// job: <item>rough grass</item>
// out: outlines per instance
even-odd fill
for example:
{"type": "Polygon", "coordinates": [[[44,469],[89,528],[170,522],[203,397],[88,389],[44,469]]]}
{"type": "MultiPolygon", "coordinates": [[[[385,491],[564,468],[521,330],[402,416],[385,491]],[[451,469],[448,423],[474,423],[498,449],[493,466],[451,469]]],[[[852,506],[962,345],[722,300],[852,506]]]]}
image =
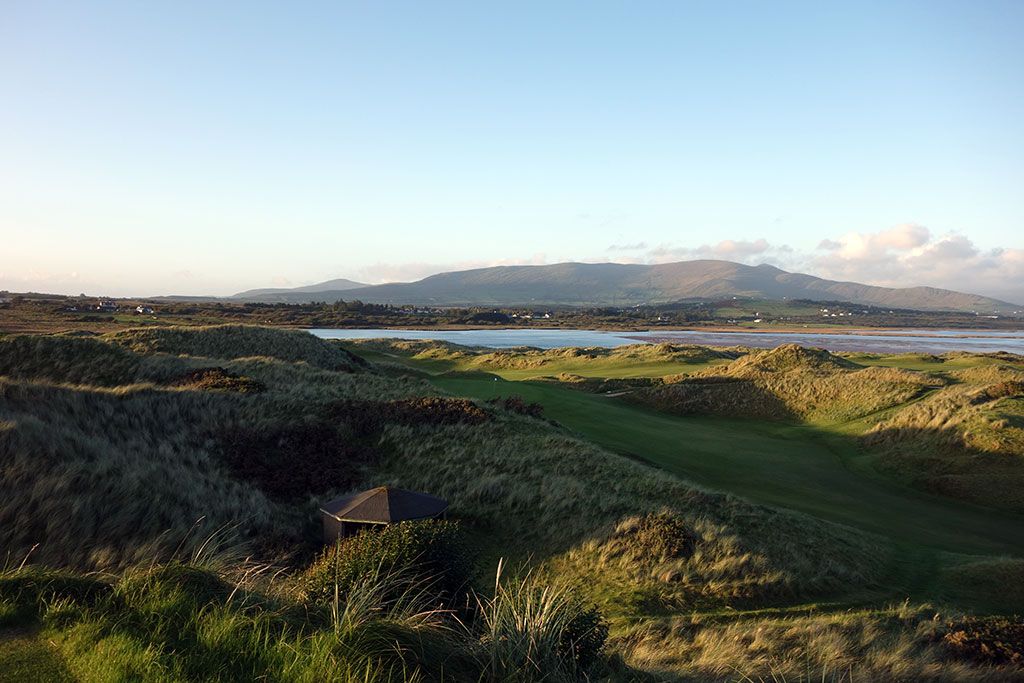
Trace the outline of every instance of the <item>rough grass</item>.
{"type": "Polygon", "coordinates": [[[137,356],[118,347],[88,336],[61,335],[57,336],[17,336],[0,338],[0,375],[15,378],[28,378],[63,383],[108,386],[130,383],[135,377],[141,362],[137,356]]]}
{"type": "Polygon", "coordinates": [[[399,571],[370,560],[338,582],[328,574],[321,591],[310,597],[305,582],[279,581],[269,567],[227,561],[216,553],[133,568],[119,575],[86,581],[73,575],[26,567],[0,572],[0,604],[15,608],[19,632],[33,631],[38,637],[0,645],[0,676],[47,673],[57,667],[62,680],[97,681],[128,680],[151,681],[385,681],[502,680],[563,682],[611,672],[601,650],[608,632],[599,616],[568,586],[543,583],[534,577],[502,579],[501,574],[492,595],[469,594],[474,610],[464,618],[438,605],[432,577],[410,576],[411,564],[399,571]]]}
{"type": "MultiPolygon", "coordinates": [[[[209,529],[238,523],[239,533],[265,552],[314,540],[316,501],[362,484],[390,482],[444,495],[456,511],[503,540],[495,546],[518,548],[523,553],[560,553],[577,544],[607,537],[626,516],[664,510],[675,511],[695,526],[706,522],[720,531],[708,535],[701,558],[714,557],[716,562],[689,568],[708,577],[715,598],[767,599],[797,592],[812,594],[848,583],[871,582],[881,561],[874,541],[863,535],[799,516],[770,511],[717,494],[709,494],[563,434],[546,423],[512,411],[487,409],[449,399],[416,399],[437,391],[420,381],[325,370],[307,361],[198,359],[262,383],[267,390],[257,394],[136,385],[109,389],[0,379],[0,449],[5,465],[0,476],[0,540],[15,556],[32,548],[38,561],[87,568],[113,568],[172,551],[196,522],[209,529]],[[827,559],[816,560],[810,548],[833,548],[827,559]],[[298,484],[281,490],[280,481],[298,484]]],[[[180,360],[160,355],[141,356],[148,373],[180,376],[180,360]]],[[[263,353],[276,344],[286,348],[293,332],[260,329],[255,335],[263,353]]],[[[222,328],[193,331],[202,340],[221,339],[222,328]]],[[[203,342],[181,342],[176,350],[202,348],[203,342]]],[[[171,339],[180,340],[191,332],[173,329],[171,339]]]]}
{"type": "Polygon", "coordinates": [[[862,438],[864,445],[877,455],[876,464],[881,469],[915,485],[933,492],[982,504],[1017,511],[1024,511],[1024,372],[1011,366],[991,365],[950,373],[954,383],[920,401],[905,407],[870,428],[862,438]]]}
{"type": "Polygon", "coordinates": [[[486,432],[469,426],[452,426],[427,432],[407,427],[391,427],[385,434],[391,456],[381,463],[378,476],[390,484],[438,493],[451,502],[451,513],[470,519],[487,535],[504,539],[503,551],[520,557],[549,554],[558,565],[586,579],[596,598],[611,602],[638,589],[655,589],[671,603],[770,601],[867,585],[879,579],[887,558],[884,545],[871,536],[795,514],[758,507],[726,495],[702,491],[671,476],[608,453],[579,440],[545,429],[536,421],[525,430],[521,419],[507,416],[486,432]],[[616,543],[616,527],[635,515],[664,512],[699,534],[698,551],[688,558],[676,558],[676,571],[655,571],[656,556],[631,564],[626,574],[612,574],[602,552],[606,543],[616,543]]]}
{"type": "MultiPolygon", "coordinates": [[[[931,656],[937,643],[921,644],[917,623],[885,621],[878,632],[868,616],[843,623],[838,661],[818,638],[810,646],[791,634],[809,624],[777,629],[752,617],[725,626],[711,619],[683,628],[682,613],[766,607],[816,597],[862,595],[886,581],[891,548],[879,538],[834,524],[710,492],[587,443],[508,401],[490,405],[442,396],[422,379],[378,373],[326,341],[308,345],[287,331],[205,327],[152,335],[147,331],[86,340],[60,336],[4,347],[9,368],[0,380],[0,544],[9,562],[116,572],[102,579],[24,569],[0,576],[0,620],[40,629],[78,680],[427,680],[500,679],[514,672],[522,680],[569,680],[581,673],[575,628],[599,628],[587,605],[597,603],[612,620],[617,654],[650,670],[724,677],[711,662],[756,663],[748,675],[763,676],[768,659],[792,668],[802,661],[867,662],[863,671],[993,675],[975,664],[943,664],[931,656]],[[501,555],[532,564],[534,571],[479,595],[476,620],[459,624],[429,604],[430,590],[387,574],[352,583],[327,605],[306,603],[301,595],[254,580],[265,571],[235,560],[226,568],[172,560],[197,548],[208,530],[228,527],[244,552],[301,567],[317,534],[316,503],[346,490],[388,483],[442,495],[481,549],[476,571],[490,572],[501,555]],[[729,644],[759,638],[762,627],[776,634],[740,658],[729,644]],[[258,392],[224,390],[242,376],[263,388],[258,392]],[[241,428],[245,437],[232,455],[225,435],[241,428]],[[273,488],[282,479],[297,485],[284,493],[273,488]],[[309,472],[323,477],[290,477],[289,468],[309,472]],[[391,581],[410,589],[394,600],[391,581]],[[104,370],[106,354],[122,359],[104,370]],[[182,376],[214,379],[180,383],[182,376]],[[899,670],[884,667],[905,656],[899,670]],[[344,476],[328,477],[330,463],[344,476]]],[[[606,676],[635,673],[610,661],[606,676]]]]}
{"type": "Polygon", "coordinates": [[[905,606],[881,610],[815,614],[727,616],[681,616],[652,621],[620,636],[631,664],[671,681],[824,681],[837,683],[855,681],[1017,681],[1024,675],[1024,669],[1013,663],[1002,662],[996,666],[977,666],[943,640],[961,628],[956,621],[948,622],[932,608],[905,606]]]}
{"type": "Polygon", "coordinates": [[[632,377],[655,377],[696,370],[712,364],[729,362],[743,354],[742,350],[671,344],[636,344],[613,348],[595,347],[573,347],[550,349],[527,347],[498,350],[480,347],[469,347],[441,341],[371,340],[350,340],[344,342],[359,353],[369,352],[383,358],[396,357],[411,361],[435,371],[455,371],[462,372],[483,371],[492,372],[508,379],[521,379],[544,376],[574,375],[605,378],[632,377]]]}
{"type": "Polygon", "coordinates": [[[675,414],[704,414],[782,419],[797,419],[820,423],[834,423],[852,420],[904,403],[939,383],[937,379],[924,374],[900,369],[861,366],[822,350],[804,348],[790,344],[767,351],[753,352],[727,365],[676,378],[668,378],[669,384],[631,393],[630,400],[675,414]]]}
{"type": "Polygon", "coordinates": [[[141,354],[164,353],[168,354],[230,359],[258,356],[293,362],[304,362],[323,369],[350,372],[366,367],[364,362],[341,347],[299,330],[287,330],[239,325],[219,325],[206,327],[166,327],[124,330],[104,336],[112,343],[141,354]]]}

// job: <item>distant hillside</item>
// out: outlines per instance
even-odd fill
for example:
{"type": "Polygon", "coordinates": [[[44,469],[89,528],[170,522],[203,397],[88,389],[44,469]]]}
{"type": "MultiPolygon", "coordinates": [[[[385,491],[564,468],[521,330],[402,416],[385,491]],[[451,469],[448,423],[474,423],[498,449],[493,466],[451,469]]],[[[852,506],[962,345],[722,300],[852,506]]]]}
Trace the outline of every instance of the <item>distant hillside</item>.
{"type": "MultiPolygon", "coordinates": [[[[231,296],[230,299],[251,301],[280,302],[296,301],[290,297],[326,292],[336,292],[369,287],[369,285],[342,278],[338,278],[306,286],[293,288],[266,288],[247,290],[231,296]]],[[[310,299],[321,300],[317,297],[310,297],[310,299]]]]}
{"type": "Polygon", "coordinates": [[[1018,308],[1012,304],[983,296],[929,287],[891,288],[828,280],[804,274],[790,273],[769,265],[751,266],[725,261],[696,260],[656,265],[567,263],[539,266],[503,266],[437,274],[416,282],[333,289],[315,285],[316,289],[273,290],[273,294],[261,295],[250,292],[235,296],[253,300],[301,303],[315,300],[356,299],[372,303],[439,305],[625,305],[739,297],[770,300],[805,299],[820,301],[843,301],[904,309],[985,312],[1018,308]]]}

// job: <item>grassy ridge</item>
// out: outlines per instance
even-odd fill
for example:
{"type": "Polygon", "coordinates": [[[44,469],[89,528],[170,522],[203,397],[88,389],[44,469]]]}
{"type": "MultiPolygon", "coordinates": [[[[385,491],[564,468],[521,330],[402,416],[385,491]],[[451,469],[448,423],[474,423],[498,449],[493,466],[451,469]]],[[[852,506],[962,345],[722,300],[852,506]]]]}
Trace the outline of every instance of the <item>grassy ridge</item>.
{"type": "Polygon", "coordinates": [[[404,362],[414,367],[435,372],[455,371],[460,372],[484,371],[511,380],[518,380],[563,374],[585,377],[617,378],[630,377],[658,377],[691,371],[730,361],[743,353],[733,349],[717,349],[688,345],[659,344],[655,345],[641,344],[609,348],[597,347],[552,349],[546,350],[531,348],[499,350],[467,347],[439,341],[415,341],[347,340],[344,345],[369,358],[404,362]]]}

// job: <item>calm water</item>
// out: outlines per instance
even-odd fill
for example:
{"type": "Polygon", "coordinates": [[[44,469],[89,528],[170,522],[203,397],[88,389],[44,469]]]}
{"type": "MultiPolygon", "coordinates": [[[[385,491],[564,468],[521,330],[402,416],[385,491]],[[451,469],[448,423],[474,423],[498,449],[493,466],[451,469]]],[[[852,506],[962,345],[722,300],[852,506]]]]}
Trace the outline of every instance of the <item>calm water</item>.
{"type": "Polygon", "coordinates": [[[544,348],[579,346],[615,347],[628,344],[666,342],[715,346],[746,346],[769,349],[787,342],[833,350],[882,353],[918,352],[935,354],[952,351],[990,352],[1001,351],[1024,354],[1024,330],[1008,331],[918,330],[894,330],[866,333],[820,334],[808,333],[764,333],[683,331],[609,332],[594,330],[493,329],[479,330],[320,329],[311,329],[311,334],[330,339],[357,339],[380,338],[447,341],[463,345],[502,348],[525,346],[544,348]]]}

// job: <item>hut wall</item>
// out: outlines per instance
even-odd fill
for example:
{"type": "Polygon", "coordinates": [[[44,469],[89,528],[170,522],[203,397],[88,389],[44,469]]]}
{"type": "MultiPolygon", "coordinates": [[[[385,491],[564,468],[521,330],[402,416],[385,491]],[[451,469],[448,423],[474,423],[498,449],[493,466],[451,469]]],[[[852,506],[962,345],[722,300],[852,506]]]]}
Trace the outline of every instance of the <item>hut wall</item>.
{"type": "Polygon", "coordinates": [[[329,544],[333,543],[343,536],[344,530],[344,523],[329,515],[322,513],[321,515],[323,522],[323,540],[325,544],[329,544]]]}

